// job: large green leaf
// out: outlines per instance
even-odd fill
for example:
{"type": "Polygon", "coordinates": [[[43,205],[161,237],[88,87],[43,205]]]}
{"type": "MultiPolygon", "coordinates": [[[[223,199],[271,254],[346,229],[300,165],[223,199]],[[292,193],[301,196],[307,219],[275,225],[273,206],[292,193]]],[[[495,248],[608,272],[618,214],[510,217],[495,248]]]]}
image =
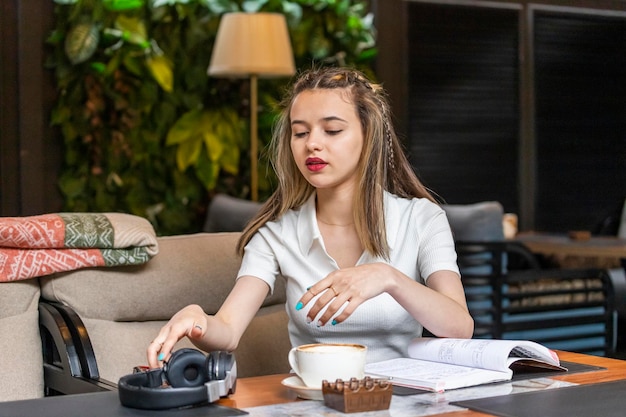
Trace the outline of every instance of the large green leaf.
{"type": "Polygon", "coordinates": [[[149,43],[147,37],[147,32],[144,21],[137,17],[133,17],[121,14],[115,19],[115,27],[122,31],[122,35],[124,39],[134,44],[144,47],[148,47],[149,43]]]}
{"type": "Polygon", "coordinates": [[[98,46],[100,36],[98,27],[95,23],[87,21],[83,21],[70,29],[65,40],[65,51],[67,56],[71,63],[75,65],[87,61],[95,52],[98,46]]]}
{"type": "Polygon", "coordinates": [[[238,147],[233,144],[229,144],[228,146],[225,146],[220,159],[219,162],[223,170],[233,175],[238,174],[239,170],[240,151],[239,151],[238,147]]]}
{"type": "Polygon", "coordinates": [[[202,134],[207,151],[207,155],[213,163],[217,163],[220,159],[224,151],[224,144],[219,136],[213,131],[207,130],[202,134]]]}
{"type": "Polygon", "coordinates": [[[201,152],[203,143],[201,136],[195,136],[184,142],[180,143],[176,152],[177,161],[177,165],[180,171],[184,171],[190,166],[195,164],[201,152]]]}
{"type": "Polygon", "coordinates": [[[183,143],[193,137],[198,135],[199,130],[202,123],[202,119],[203,115],[201,110],[191,110],[178,119],[169,131],[166,140],[166,145],[174,145],[183,143]]]}
{"type": "Polygon", "coordinates": [[[147,58],[146,63],[150,71],[154,78],[164,91],[168,92],[172,92],[174,87],[173,68],[172,62],[166,57],[162,55],[158,55],[156,56],[147,58]]]}
{"type": "Polygon", "coordinates": [[[220,168],[218,164],[212,162],[207,158],[205,154],[202,154],[196,166],[195,172],[198,177],[207,190],[211,190],[215,188],[219,174],[220,168]]]}

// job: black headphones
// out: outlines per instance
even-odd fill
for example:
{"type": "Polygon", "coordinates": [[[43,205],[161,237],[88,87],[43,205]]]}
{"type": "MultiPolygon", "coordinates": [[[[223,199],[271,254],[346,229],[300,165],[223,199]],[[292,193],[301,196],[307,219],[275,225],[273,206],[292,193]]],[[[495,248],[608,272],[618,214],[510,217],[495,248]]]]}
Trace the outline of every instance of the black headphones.
{"type": "Polygon", "coordinates": [[[122,405],[133,408],[154,410],[167,409],[196,405],[203,403],[216,401],[235,392],[237,373],[236,361],[232,353],[221,351],[212,352],[207,356],[198,350],[185,348],[175,351],[162,368],[134,373],[121,377],[118,383],[119,397],[122,405]]]}

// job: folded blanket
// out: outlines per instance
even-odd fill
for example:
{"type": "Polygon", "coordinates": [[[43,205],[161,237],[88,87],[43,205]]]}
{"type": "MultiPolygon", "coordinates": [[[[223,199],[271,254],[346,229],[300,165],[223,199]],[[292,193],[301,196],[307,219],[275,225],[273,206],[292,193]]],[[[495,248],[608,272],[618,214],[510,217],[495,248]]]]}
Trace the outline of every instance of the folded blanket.
{"type": "Polygon", "coordinates": [[[154,229],[146,219],[133,215],[117,213],[59,213],[25,217],[8,217],[0,218],[0,282],[14,281],[37,277],[59,272],[91,267],[144,264],[159,251],[154,229]]]}

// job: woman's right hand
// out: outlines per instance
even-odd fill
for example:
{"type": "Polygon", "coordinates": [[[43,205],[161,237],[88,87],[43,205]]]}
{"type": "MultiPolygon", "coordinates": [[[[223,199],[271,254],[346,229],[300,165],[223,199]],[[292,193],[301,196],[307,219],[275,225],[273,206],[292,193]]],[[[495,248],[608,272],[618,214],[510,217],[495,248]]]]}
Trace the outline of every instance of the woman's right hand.
{"type": "Polygon", "coordinates": [[[186,336],[196,345],[202,340],[207,329],[209,318],[200,306],[196,305],[189,305],[178,312],[163,326],[158,334],[152,342],[148,345],[147,352],[147,357],[150,368],[157,368],[162,366],[163,362],[168,359],[175,344],[181,339],[186,336]]]}
{"type": "Polygon", "coordinates": [[[190,305],[177,312],[161,330],[148,347],[147,351],[148,363],[151,368],[161,367],[164,361],[170,357],[174,345],[185,336],[199,349],[208,352],[212,350],[234,351],[237,346],[242,335],[269,293],[269,287],[266,282],[252,276],[243,276],[238,279],[226,300],[215,315],[208,316],[199,305],[190,305]]]}

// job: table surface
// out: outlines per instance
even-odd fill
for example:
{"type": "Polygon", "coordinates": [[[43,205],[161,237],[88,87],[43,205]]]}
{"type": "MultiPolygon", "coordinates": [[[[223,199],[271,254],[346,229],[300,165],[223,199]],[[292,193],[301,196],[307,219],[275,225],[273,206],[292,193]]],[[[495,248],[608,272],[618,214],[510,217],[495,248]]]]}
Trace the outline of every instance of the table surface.
{"type": "MultiPolygon", "coordinates": [[[[300,401],[307,401],[298,399],[295,393],[282,385],[281,381],[289,375],[285,374],[243,378],[238,380],[236,393],[228,398],[220,400],[217,404],[238,408],[244,408],[300,401]]],[[[599,367],[603,369],[586,372],[560,375],[556,375],[550,378],[577,384],[591,384],[626,379],[626,361],[568,352],[558,352],[560,359],[565,362],[574,362],[599,367]]],[[[439,416],[460,417],[472,417],[487,416],[488,414],[467,410],[443,413],[439,416]]]]}
{"type": "Polygon", "coordinates": [[[525,232],[517,235],[514,240],[521,242],[534,252],[549,255],[578,256],[609,258],[626,258],[626,240],[608,236],[593,236],[588,239],[573,239],[566,235],[542,233],[530,232],[525,232]]]}

